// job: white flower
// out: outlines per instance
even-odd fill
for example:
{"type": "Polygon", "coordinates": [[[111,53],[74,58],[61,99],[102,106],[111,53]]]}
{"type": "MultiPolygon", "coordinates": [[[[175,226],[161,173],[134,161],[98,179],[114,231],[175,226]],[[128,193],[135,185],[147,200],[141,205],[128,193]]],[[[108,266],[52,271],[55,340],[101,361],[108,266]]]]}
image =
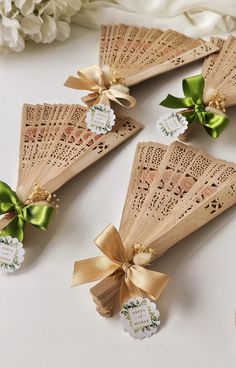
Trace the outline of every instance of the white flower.
{"type": "Polygon", "coordinates": [[[62,41],[66,40],[69,36],[70,32],[70,28],[69,24],[63,21],[58,20],[56,23],[57,29],[56,40],[61,41],[62,41]]]}
{"type": "Polygon", "coordinates": [[[56,22],[54,18],[51,16],[45,14],[45,15],[42,16],[42,19],[43,23],[41,27],[41,42],[44,43],[50,43],[55,39],[57,30],[56,26],[56,22]]]}
{"type": "Polygon", "coordinates": [[[24,42],[23,38],[19,32],[20,26],[20,25],[17,19],[11,19],[2,15],[0,19],[0,50],[2,51],[6,51],[10,49],[17,52],[21,51],[24,47],[24,42]]]}
{"type": "Polygon", "coordinates": [[[40,18],[33,14],[32,14],[22,18],[21,23],[20,21],[22,31],[27,35],[33,35],[39,33],[42,24],[42,20],[40,18]]]}
{"type": "Polygon", "coordinates": [[[25,47],[24,39],[31,40],[36,42],[49,43],[55,40],[62,41],[66,40],[69,36],[70,32],[70,25],[71,19],[81,8],[81,0],[4,0],[0,0],[0,51],[20,51],[25,47]]]}
{"type": "Polygon", "coordinates": [[[27,16],[33,13],[34,9],[35,9],[35,5],[40,3],[43,1],[41,0],[14,0],[14,3],[16,7],[20,10],[20,12],[23,16],[27,16]]]}
{"type": "Polygon", "coordinates": [[[8,13],[9,12],[11,11],[12,7],[12,1],[10,0],[1,0],[0,2],[0,6],[4,12],[8,13]]]}

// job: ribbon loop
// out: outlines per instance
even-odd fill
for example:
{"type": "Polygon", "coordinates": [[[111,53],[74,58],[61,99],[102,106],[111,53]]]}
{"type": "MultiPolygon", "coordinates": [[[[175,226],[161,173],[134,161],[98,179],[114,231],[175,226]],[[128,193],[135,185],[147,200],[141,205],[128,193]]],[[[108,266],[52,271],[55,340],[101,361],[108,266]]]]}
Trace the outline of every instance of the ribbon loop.
{"type": "Polygon", "coordinates": [[[120,288],[120,303],[122,304],[131,297],[145,294],[152,299],[156,300],[164,289],[168,281],[168,277],[164,274],[146,269],[144,265],[143,266],[135,264],[128,256],[128,253],[124,247],[119,233],[113,225],[110,225],[96,238],[95,243],[105,256],[75,262],[72,287],[82,284],[102,279],[107,276],[112,275],[115,277],[122,277],[120,288]]]}
{"type": "Polygon", "coordinates": [[[205,82],[204,78],[201,74],[195,76],[184,79],[182,83],[182,86],[185,97],[183,98],[179,98],[169,94],[160,104],[161,105],[166,107],[175,109],[180,108],[187,108],[187,111],[180,112],[184,115],[190,124],[195,118],[203,126],[207,133],[213,138],[218,138],[223,131],[229,123],[228,117],[223,114],[218,114],[207,110],[207,109],[203,102],[203,94],[205,82]]]}
{"type": "Polygon", "coordinates": [[[81,90],[86,90],[92,92],[86,96],[81,99],[90,107],[95,104],[104,103],[109,106],[110,100],[124,107],[134,107],[136,103],[135,98],[129,95],[129,88],[123,84],[123,79],[118,76],[116,71],[113,71],[109,66],[105,66],[102,68],[97,65],[92,65],[88,67],[77,72],[78,77],[70,76],[66,81],[64,85],[70,88],[81,90]]]}
{"type": "Polygon", "coordinates": [[[48,226],[54,211],[54,207],[48,203],[35,203],[25,204],[21,202],[14,191],[4,182],[0,181],[0,215],[12,216],[12,221],[6,226],[0,230],[0,236],[5,236],[9,235],[13,237],[17,237],[22,242],[24,235],[24,227],[26,222],[30,223],[38,228],[42,230],[47,230],[48,226]]]}

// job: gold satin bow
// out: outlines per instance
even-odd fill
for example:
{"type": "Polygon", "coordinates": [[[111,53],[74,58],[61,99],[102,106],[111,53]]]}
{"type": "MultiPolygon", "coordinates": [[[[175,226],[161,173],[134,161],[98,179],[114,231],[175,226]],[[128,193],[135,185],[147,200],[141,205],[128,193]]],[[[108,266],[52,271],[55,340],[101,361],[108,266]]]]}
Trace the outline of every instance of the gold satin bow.
{"type": "Polygon", "coordinates": [[[124,80],[118,76],[117,72],[113,70],[108,66],[100,67],[97,65],[92,65],[86,68],[85,68],[80,71],[77,71],[78,77],[70,76],[67,80],[64,85],[70,88],[81,90],[87,90],[93,92],[82,98],[82,100],[86,105],[90,107],[97,104],[102,103],[106,105],[110,106],[110,100],[115,102],[120,105],[124,107],[134,107],[136,103],[135,98],[129,95],[129,88],[123,84],[124,80]],[[119,100],[124,100],[125,102],[124,104],[119,100]]]}
{"type": "Polygon", "coordinates": [[[152,249],[146,249],[140,246],[134,247],[130,255],[128,253],[124,247],[119,233],[111,223],[94,241],[105,256],[102,256],[75,262],[74,269],[72,286],[77,286],[86,283],[99,280],[111,275],[115,278],[122,277],[120,289],[120,305],[122,306],[128,299],[145,294],[152,299],[156,300],[167,285],[168,281],[168,277],[164,274],[144,268],[149,264],[150,257],[146,257],[145,255],[154,253],[152,249]]]}

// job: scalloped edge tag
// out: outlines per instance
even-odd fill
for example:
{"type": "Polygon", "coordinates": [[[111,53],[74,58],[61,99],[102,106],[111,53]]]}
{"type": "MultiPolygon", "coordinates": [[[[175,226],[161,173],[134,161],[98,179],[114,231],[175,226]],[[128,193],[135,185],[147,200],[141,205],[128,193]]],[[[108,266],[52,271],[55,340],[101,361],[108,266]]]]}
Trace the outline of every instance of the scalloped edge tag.
{"type": "Polygon", "coordinates": [[[161,116],[156,123],[156,126],[158,134],[165,136],[174,138],[178,136],[186,131],[188,127],[188,122],[186,118],[186,117],[179,113],[173,112],[172,113],[166,114],[161,116]]]}
{"type": "Polygon", "coordinates": [[[4,237],[0,237],[0,269],[2,272],[6,272],[11,273],[20,268],[22,262],[24,261],[24,257],[25,251],[23,248],[23,244],[16,238],[12,238],[11,236],[8,236],[4,237]]]}
{"type": "Polygon", "coordinates": [[[93,133],[100,134],[105,134],[112,130],[113,126],[115,125],[115,121],[116,117],[113,110],[109,106],[102,104],[96,104],[89,108],[88,112],[86,114],[86,122],[88,129],[90,129],[93,133]]]}
{"type": "Polygon", "coordinates": [[[128,300],[128,302],[123,305],[120,314],[120,323],[122,324],[124,331],[129,333],[132,338],[136,339],[142,339],[150,337],[155,333],[156,333],[160,324],[160,313],[155,303],[150,300],[150,299],[142,297],[136,297],[128,300]]]}

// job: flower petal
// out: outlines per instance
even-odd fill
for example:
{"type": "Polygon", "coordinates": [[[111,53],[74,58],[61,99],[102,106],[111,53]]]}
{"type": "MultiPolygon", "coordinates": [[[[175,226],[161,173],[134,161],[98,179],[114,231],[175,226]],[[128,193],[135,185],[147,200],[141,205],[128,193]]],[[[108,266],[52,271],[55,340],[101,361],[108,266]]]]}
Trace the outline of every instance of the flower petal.
{"type": "Polygon", "coordinates": [[[56,23],[53,17],[52,17],[48,15],[43,15],[42,17],[43,23],[41,27],[42,37],[42,42],[45,43],[50,43],[55,39],[57,30],[56,27],[56,23]]]}
{"type": "Polygon", "coordinates": [[[61,21],[57,21],[56,23],[57,29],[56,40],[60,41],[64,41],[65,40],[69,37],[70,33],[70,27],[68,23],[61,21]]]}
{"type": "Polygon", "coordinates": [[[22,18],[21,22],[20,22],[22,29],[23,32],[28,35],[32,35],[40,32],[40,27],[41,29],[42,22],[40,18],[33,14],[27,16],[22,18]]]}

